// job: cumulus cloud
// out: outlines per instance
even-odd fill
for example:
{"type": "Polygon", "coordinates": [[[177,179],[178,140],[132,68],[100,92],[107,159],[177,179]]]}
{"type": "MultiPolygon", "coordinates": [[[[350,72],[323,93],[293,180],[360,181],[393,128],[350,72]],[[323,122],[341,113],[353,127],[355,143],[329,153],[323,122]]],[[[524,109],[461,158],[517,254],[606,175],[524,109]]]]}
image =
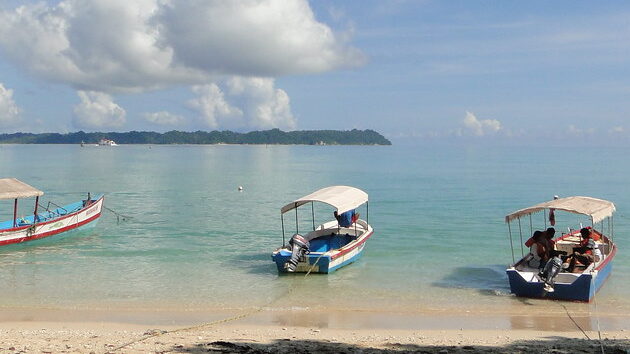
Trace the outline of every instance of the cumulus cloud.
{"type": "Polygon", "coordinates": [[[292,131],[296,126],[296,120],[291,111],[289,97],[285,91],[275,88],[275,80],[270,78],[260,78],[232,77],[223,83],[193,87],[193,92],[200,97],[189,101],[189,106],[199,112],[206,126],[213,128],[222,127],[230,129],[263,129],[278,128],[292,131]],[[219,84],[225,87],[220,89],[219,84]]]}
{"type": "Polygon", "coordinates": [[[9,89],[6,89],[2,83],[0,83],[0,128],[11,127],[15,126],[19,121],[19,116],[20,110],[13,99],[13,90],[9,89]]]}
{"type": "Polygon", "coordinates": [[[273,77],[292,74],[319,73],[343,67],[362,65],[364,58],[358,50],[348,45],[347,39],[316,19],[307,0],[202,0],[180,1],[150,0],[63,0],[54,5],[49,5],[45,2],[23,5],[14,10],[0,11],[0,47],[5,55],[37,76],[70,85],[79,90],[107,92],[138,92],[183,84],[198,85],[214,81],[219,77],[232,76],[273,77]]]}
{"type": "Polygon", "coordinates": [[[184,118],[182,116],[173,114],[169,112],[163,111],[159,111],[161,112],[146,113],[143,115],[146,121],[158,125],[170,125],[174,126],[184,122],[184,118]]]}
{"type": "Polygon", "coordinates": [[[502,129],[500,121],[487,119],[483,120],[479,120],[474,114],[470,112],[466,112],[466,116],[463,121],[464,126],[466,131],[476,136],[481,136],[488,135],[496,133],[502,129]]]}
{"type": "Polygon", "coordinates": [[[249,119],[248,124],[249,127],[260,129],[267,129],[277,127],[282,129],[291,130],[295,129],[296,121],[291,111],[289,97],[284,90],[275,88],[275,80],[268,78],[256,78],[234,77],[227,82],[230,94],[235,95],[240,95],[244,100],[244,108],[249,119]]]}
{"type": "Polygon", "coordinates": [[[220,122],[229,124],[222,124],[222,126],[227,125],[238,126],[244,113],[239,109],[230,105],[225,99],[224,94],[217,84],[194,86],[191,90],[200,97],[189,101],[188,105],[200,113],[206,126],[213,128],[217,128],[220,122]]]}
{"type": "Polygon", "coordinates": [[[126,111],[118,105],[114,103],[111,96],[102,92],[88,91],[78,91],[78,95],[81,99],[81,103],[74,107],[74,118],[73,122],[76,127],[83,129],[94,129],[112,127],[121,127],[125,122],[126,111]]]}
{"type": "Polygon", "coordinates": [[[610,134],[622,134],[626,131],[625,130],[623,126],[616,126],[612,128],[609,131],[610,134]]]}
{"type": "Polygon", "coordinates": [[[569,125],[567,131],[569,134],[577,137],[581,137],[594,134],[595,130],[592,128],[585,129],[581,128],[579,128],[573,125],[569,125]]]}

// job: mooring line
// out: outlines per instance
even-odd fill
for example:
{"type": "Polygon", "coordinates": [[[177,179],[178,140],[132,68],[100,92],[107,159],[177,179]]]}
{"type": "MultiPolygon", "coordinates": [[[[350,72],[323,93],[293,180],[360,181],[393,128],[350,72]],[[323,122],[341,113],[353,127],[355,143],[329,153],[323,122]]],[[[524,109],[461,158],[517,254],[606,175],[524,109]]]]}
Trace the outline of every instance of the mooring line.
{"type": "Polygon", "coordinates": [[[567,315],[575,325],[584,335],[588,340],[592,340],[588,335],[575,320],[571,315],[568,310],[564,304],[560,304],[565,310],[567,315]]]}
{"type": "Polygon", "coordinates": [[[603,354],[605,354],[604,348],[601,335],[601,331],[599,317],[597,306],[596,297],[594,293],[593,297],[593,301],[595,308],[595,313],[597,321],[597,325],[599,341],[601,352],[603,354]]]}
{"type": "Polygon", "coordinates": [[[132,219],[132,217],[121,214],[117,212],[112,209],[105,206],[103,206],[103,208],[113,213],[117,218],[117,223],[120,223],[120,218],[124,219],[123,220],[123,221],[127,221],[128,219],[132,219]]]}
{"type": "MultiPolygon", "coordinates": [[[[263,310],[276,302],[292,293],[295,287],[292,282],[286,291],[272,300],[256,309],[227,318],[204,323],[192,326],[166,331],[160,331],[156,333],[152,333],[141,338],[131,341],[113,349],[105,351],[105,353],[113,353],[134,344],[142,342],[148,339],[164,335],[193,330],[205,327],[209,327],[224,323],[242,319],[263,311],[263,310]]],[[[305,274],[304,279],[310,274],[310,269],[309,272],[305,274]]]]}

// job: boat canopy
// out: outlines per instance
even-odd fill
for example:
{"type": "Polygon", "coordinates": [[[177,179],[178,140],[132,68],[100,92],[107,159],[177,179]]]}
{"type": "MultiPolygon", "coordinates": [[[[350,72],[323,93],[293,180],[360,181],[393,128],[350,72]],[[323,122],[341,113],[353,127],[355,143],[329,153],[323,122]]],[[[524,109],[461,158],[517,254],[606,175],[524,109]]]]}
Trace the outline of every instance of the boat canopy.
{"type": "Polygon", "coordinates": [[[312,202],[320,202],[328,204],[336,208],[338,213],[342,213],[354,209],[368,201],[368,195],[360,189],[348,186],[331,186],[319,190],[285,205],[281,210],[281,215],[304,204],[312,202]]]}
{"type": "Polygon", "coordinates": [[[29,185],[14,178],[2,178],[0,181],[0,199],[12,199],[25,198],[43,195],[45,193],[29,185]]]}
{"type": "Polygon", "coordinates": [[[561,198],[538,204],[531,207],[519,210],[508,215],[505,218],[506,224],[515,219],[547,209],[551,209],[560,210],[572,213],[587,215],[591,217],[593,223],[596,223],[608,217],[610,217],[615,210],[615,206],[612,202],[605,200],[581,196],[573,196],[571,197],[561,198]]]}

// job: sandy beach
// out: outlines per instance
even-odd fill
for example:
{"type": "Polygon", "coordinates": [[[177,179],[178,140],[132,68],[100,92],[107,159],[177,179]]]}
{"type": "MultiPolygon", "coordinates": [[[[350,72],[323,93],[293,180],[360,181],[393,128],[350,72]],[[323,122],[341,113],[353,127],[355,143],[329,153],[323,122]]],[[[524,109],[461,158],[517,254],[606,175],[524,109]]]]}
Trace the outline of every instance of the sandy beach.
{"type": "MultiPolygon", "coordinates": [[[[23,310],[4,311],[0,328],[0,353],[166,353],[171,352],[214,353],[395,353],[414,352],[437,353],[582,353],[630,353],[630,331],[624,328],[598,330],[579,325],[589,322],[579,317],[571,319],[541,314],[526,316],[510,325],[505,324],[511,321],[494,316],[463,316],[452,314],[441,321],[430,315],[424,316],[413,315],[414,322],[399,314],[360,314],[349,321],[334,320],[334,314],[324,313],[305,315],[304,311],[256,311],[248,313],[216,313],[212,321],[184,324],[187,316],[183,313],[178,317],[169,312],[158,315],[154,313],[128,313],[127,321],[115,322],[93,313],[90,321],[85,321],[86,312],[62,312],[55,310],[23,310]],[[537,326],[545,322],[567,324],[562,327],[537,326]],[[168,319],[179,324],[166,324],[168,319]],[[17,319],[20,312],[23,320],[17,319]]],[[[622,319],[610,322],[603,318],[603,323],[621,323],[622,319]]],[[[123,318],[119,315],[113,315],[108,319],[123,318]]]]}

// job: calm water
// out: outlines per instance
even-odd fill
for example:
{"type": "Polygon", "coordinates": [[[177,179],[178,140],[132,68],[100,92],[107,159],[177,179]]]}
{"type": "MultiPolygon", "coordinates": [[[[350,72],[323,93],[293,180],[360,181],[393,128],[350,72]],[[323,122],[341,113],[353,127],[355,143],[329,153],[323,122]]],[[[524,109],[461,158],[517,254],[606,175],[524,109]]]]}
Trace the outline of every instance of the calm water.
{"type": "MultiPolygon", "coordinates": [[[[601,311],[612,313],[630,313],[630,200],[627,183],[630,172],[630,155],[620,149],[569,149],[465,147],[201,146],[143,146],[89,147],[49,145],[0,145],[0,177],[16,177],[46,192],[42,200],[65,204],[83,198],[86,192],[106,195],[105,206],[133,218],[119,223],[113,214],[105,211],[96,228],[0,249],[0,297],[5,307],[28,306],[95,308],[219,308],[242,309],[260,306],[275,308],[354,308],[364,310],[407,311],[486,309],[490,311],[527,311],[527,305],[558,307],[554,302],[533,301],[526,304],[510,295],[504,269],[512,260],[504,217],[509,212],[558,196],[587,195],[611,200],[616,203],[615,235],[620,251],[615,261],[613,274],[596,297],[601,311]],[[278,276],[269,253],[282,243],[279,207],[316,189],[335,184],[353,185],[370,193],[369,220],[375,230],[360,261],[330,275],[278,276]]],[[[12,203],[2,200],[0,210],[3,220],[11,217],[12,203]]],[[[318,221],[324,221],[332,215],[332,208],[316,208],[318,221]]],[[[310,208],[300,215],[302,231],[311,225],[310,208]]],[[[559,227],[574,226],[572,217],[557,215],[559,227]]],[[[30,212],[33,200],[22,201],[22,215],[30,212]]],[[[288,230],[292,228],[293,214],[284,220],[288,230]]],[[[593,304],[569,304],[575,309],[588,308],[593,304]]]]}

